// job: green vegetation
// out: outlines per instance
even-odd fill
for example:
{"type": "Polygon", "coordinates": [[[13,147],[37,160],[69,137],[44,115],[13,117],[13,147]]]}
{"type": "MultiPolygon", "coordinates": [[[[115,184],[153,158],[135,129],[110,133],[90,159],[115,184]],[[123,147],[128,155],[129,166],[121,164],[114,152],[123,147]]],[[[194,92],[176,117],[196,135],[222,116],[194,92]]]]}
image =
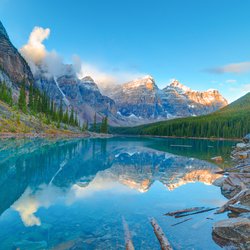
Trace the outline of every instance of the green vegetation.
{"type": "Polygon", "coordinates": [[[108,118],[106,115],[102,120],[102,122],[100,128],[100,132],[103,133],[108,133],[108,118]]]}
{"type": "MultiPolygon", "coordinates": [[[[77,113],[72,109],[70,111],[70,117],[68,109],[64,112],[63,110],[62,99],[59,108],[57,108],[53,100],[51,100],[45,93],[41,93],[38,89],[33,86],[33,84],[30,84],[28,94],[28,99],[26,95],[25,81],[21,85],[18,99],[16,104],[13,100],[12,96],[12,92],[10,88],[8,88],[5,82],[0,82],[0,100],[9,105],[9,106],[13,106],[14,110],[22,112],[22,113],[36,117],[43,123],[48,125],[50,124],[55,125],[57,129],[61,127],[61,123],[64,123],[64,127],[71,126],[80,128],[80,123],[78,119],[77,113]]],[[[20,117],[19,113],[15,114],[14,112],[13,116],[17,116],[17,121],[20,121],[20,117]]],[[[15,126],[10,131],[16,131],[15,126]]]]}
{"type": "Polygon", "coordinates": [[[124,134],[137,135],[154,135],[165,136],[188,137],[196,137],[219,138],[240,138],[249,132],[250,128],[250,92],[236,101],[227,106],[222,109],[211,114],[197,117],[182,118],[145,125],[133,127],[119,128],[110,128],[112,133],[124,134]]]}
{"type": "Polygon", "coordinates": [[[26,96],[25,87],[25,82],[23,82],[20,89],[20,92],[18,100],[18,108],[25,113],[27,112],[26,96]]]}
{"type": "Polygon", "coordinates": [[[2,82],[0,85],[0,100],[10,105],[11,106],[13,105],[12,92],[10,88],[8,88],[5,82],[2,82]]]}
{"type": "MultiPolygon", "coordinates": [[[[108,122],[108,118],[107,116],[103,117],[101,123],[97,123],[97,118],[96,113],[94,116],[94,120],[92,125],[91,125],[89,130],[93,132],[100,133],[106,133],[107,135],[109,129],[108,122]]],[[[85,124],[86,128],[88,128],[88,123],[85,124]]],[[[85,129],[85,127],[82,128],[85,129]]]]}

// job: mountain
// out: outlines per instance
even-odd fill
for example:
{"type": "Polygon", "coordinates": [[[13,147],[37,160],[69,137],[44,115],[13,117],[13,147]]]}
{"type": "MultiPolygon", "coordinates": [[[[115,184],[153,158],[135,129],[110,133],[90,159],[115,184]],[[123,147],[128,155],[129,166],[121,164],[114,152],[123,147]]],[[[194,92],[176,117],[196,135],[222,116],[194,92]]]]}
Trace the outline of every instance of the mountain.
{"type": "MultiPolygon", "coordinates": [[[[101,91],[98,86],[90,76],[79,79],[72,65],[67,65],[60,62],[60,65],[54,65],[61,69],[61,72],[56,75],[49,73],[48,65],[43,65],[42,61],[35,65],[36,70],[32,73],[28,64],[11,42],[6,31],[0,21],[0,82],[5,81],[7,86],[11,88],[15,101],[19,93],[19,87],[22,80],[29,86],[31,83],[43,93],[44,92],[59,108],[61,101],[65,112],[66,109],[76,111],[81,122],[87,121],[92,124],[95,114],[96,114],[98,124],[107,115],[111,126],[126,126],[138,124],[142,124],[171,119],[178,117],[196,116],[210,113],[227,105],[227,101],[223,98],[217,90],[210,90],[203,92],[194,91],[184,86],[175,80],[168,86],[162,90],[158,88],[153,78],[149,76],[120,85],[115,85],[101,91]]],[[[27,93],[29,88],[26,88],[27,93]]]]}
{"type": "Polygon", "coordinates": [[[101,94],[98,87],[94,81],[91,77],[86,77],[79,79],[74,75],[65,75],[58,78],[57,81],[60,88],[69,102],[72,107],[76,110],[81,118],[90,122],[93,122],[94,115],[97,114],[97,122],[100,122],[103,116],[109,116],[112,122],[116,113],[116,109],[114,101],[108,97],[101,94]]]}
{"type": "Polygon", "coordinates": [[[202,92],[194,91],[175,80],[168,86],[162,90],[158,88],[154,80],[151,76],[146,76],[143,78],[139,79],[120,85],[104,89],[103,92],[115,101],[119,115],[131,119],[138,123],[146,123],[158,120],[164,120],[178,117],[195,116],[207,114],[217,110],[227,105],[227,102],[217,90],[210,90],[202,92]]]}
{"type": "Polygon", "coordinates": [[[14,95],[17,95],[17,89],[19,88],[19,84],[23,81],[24,81],[29,85],[32,81],[33,83],[33,76],[29,66],[27,63],[10,41],[9,37],[4,27],[0,20],[0,81],[5,81],[8,87],[12,87],[14,95]]]}
{"type": "Polygon", "coordinates": [[[249,93],[234,102],[223,108],[217,111],[210,114],[197,117],[191,117],[175,119],[169,121],[165,121],[156,123],[134,127],[120,128],[113,128],[110,130],[114,133],[125,134],[154,135],[166,136],[189,137],[204,137],[215,138],[213,137],[222,138],[241,138],[249,132],[250,122],[250,93],[249,93]]]}

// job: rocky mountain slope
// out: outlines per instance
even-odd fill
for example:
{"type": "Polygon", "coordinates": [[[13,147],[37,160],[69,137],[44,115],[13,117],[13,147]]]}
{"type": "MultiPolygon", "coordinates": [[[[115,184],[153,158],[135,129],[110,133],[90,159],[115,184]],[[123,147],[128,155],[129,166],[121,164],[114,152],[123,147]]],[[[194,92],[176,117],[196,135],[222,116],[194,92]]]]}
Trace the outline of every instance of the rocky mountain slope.
{"type": "Polygon", "coordinates": [[[153,135],[168,136],[187,137],[226,138],[240,138],[249,131],[250,123],[250,93],[249,93],[234,102],[223,108],[217,111],[207,115],[195,117],[180,118],[167,121],[163,121],[139,126],[132,127],[116,128],[112,128],[112,133],[128,134],[153,135]]]}
{"type": "Polygon", "coordinates": [[[217,90],[210,90],[202,92],[194,91],[175,80],[168,86],[162,90],[158,88],[154,80],[151,76],[146,76],[146,77],[139,79],[120,85],[110,88],[104,89],[104,93],[114,100],[115,100],[119,114],[128,118],[133,119],[137,118],[137,124],[140,123],[150,122],[158,120],[164,120],[177,117],[196,116],[210,113],[227,105],[227,102],[217,90]]]}
{"type": "MultiPolygon", "coordinates": [[[[18,85],[23,81],[24,81],[28,84],[30,84],[33,80],[33,76],[29,66],[22,56],[20,54],[16,48],[12,44],[4,27],[0,20],[0,81],[5,81],[7,85],[13,89],[14,90],[18,90],[18,85]]],[[[13,91],[16,95],[17,91],[13,91]]]]}

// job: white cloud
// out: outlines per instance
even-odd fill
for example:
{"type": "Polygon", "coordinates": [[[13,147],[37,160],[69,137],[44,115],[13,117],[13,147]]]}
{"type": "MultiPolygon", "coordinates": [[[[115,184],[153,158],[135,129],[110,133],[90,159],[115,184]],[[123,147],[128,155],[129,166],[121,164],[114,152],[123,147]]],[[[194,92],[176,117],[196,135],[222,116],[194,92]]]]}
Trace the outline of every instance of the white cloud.
{"type": "Polygon", "coordinates": [[[40,63],[45,57],[47,52],[46,51],[45,45],[43,43],[46,38],[47,40],[50,34],[50,29],[48,28],[45,29],[41,27],[34,27],[34,28],[29,37],[27,44],[24,45],[20,50],[20,51],[25,58],[26,60],[31,61],[35,63],[40,63]]]}
{"type": "Polygon", "coordinates": [[[49,38],[50,33],[50,29],[48,28],[45,29],[41,27],[34,27],[29,37],[27,44],[24,45],[20,50],[20,52],[26,60],[30,66],[33,73],[36,74],[37,70],[38,70],[38,66],[42,68],[46,73],[48,76],[60,74],[64,68],[63,65],[63,61],[62,57],[58,55],[58,54],[55,50],[51,51],[48,51],[43,43],[44,43],[45,40],[49,38]]]}
{"type": "MultiPolygon", "coordinates": [[[[33,73],[36,74],[38,67],[42,68],[48,76],[57,76],[63,74],[65,69],[63,62],[63,58],[54,50],[49,52],[44,45],[44,41],[49,38],[50,33],[50,29],[48,28],[45,29],[41,27],[34,27],[29,37],[28,42],[20,50],[21,54],[22,54],[29,64],[33,73]]],[[[87,76],[91,76],[101,88],[103,88],[111,84],[118,84],[133,80],[133,79],[142,77],[146,74],[136,72],[118,71],[110,70],[106,71],[95,65],[81,60],[79,56],[76,55],[72,57],[72,61],[74,69],[80,79],[81,78],[87,76]]]]}
{"type": "Polygon", "coordinates": [[[100,88],[104,88],[110,86],[108,85],[119,84],[124,83],[135,79],[140,78],[146,75],[147,74],[137,72],[119,71],[117,71],[113,72],[112,70],[108,71],[103,70],[99,67],[89,63],[83,61],[77,56],[73,56],[73,64],[79,78],[82,78],[86,76],[91,76],[98,85],[100,88]]]}
{"type": "Polygon", "coordinates": [[[219,67],[212,68],[207,70],[208,72],[218,74],[231,73],[236,74],[240,74],[250,72],[250,62],[238,62],[240,63],[235,63],[229,64],[219,67]]]}

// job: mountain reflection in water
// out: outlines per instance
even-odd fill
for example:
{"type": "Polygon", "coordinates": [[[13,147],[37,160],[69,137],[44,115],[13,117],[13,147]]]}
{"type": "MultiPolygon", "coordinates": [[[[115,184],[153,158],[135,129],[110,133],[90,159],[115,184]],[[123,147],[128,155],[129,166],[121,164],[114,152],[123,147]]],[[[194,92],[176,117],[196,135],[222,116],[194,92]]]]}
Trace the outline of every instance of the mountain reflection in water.
{"type": "Polygon", "coordinates": [[[113,139],[57,140],[46,140],[42,139],[30,140],[0,140],[0,185],[1,189],[0,204],[0,215],[10,209],[18,212],[25,227],[39,226],[43,225],[43,219],[36,214],[39,209],[46,209],[59,204],[69,207],[80,200],[108,190],[112,194],[138,194],[148,192],[154,183],[161,183],[168,192],[188,183],[200,182],[210,185],[220,176],[214,172],[220,169],[214,164],[200,159],[177,155],[157,150],[151,147],[153,140],[117,139],[113,139]]]}

